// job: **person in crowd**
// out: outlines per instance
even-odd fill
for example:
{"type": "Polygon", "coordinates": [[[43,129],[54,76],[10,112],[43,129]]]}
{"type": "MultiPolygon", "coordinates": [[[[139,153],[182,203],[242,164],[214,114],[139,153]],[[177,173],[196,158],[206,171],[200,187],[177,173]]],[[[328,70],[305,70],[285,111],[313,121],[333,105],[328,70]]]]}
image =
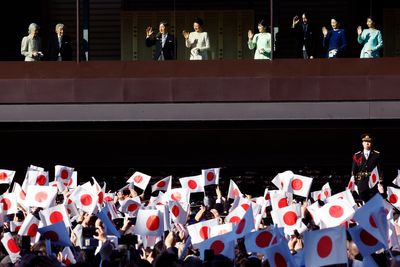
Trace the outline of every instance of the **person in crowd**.
{"type": "Polygon", "coordinates": [[[292,24],[292,29],[294,33],[295,40],[296,46],[296,57],[306,59],[313,59],[315,56],[315,41],[316,33],[313,28],[309,21],[309,17],[307,13],[303,13],[301,17],[301,23],[300,18],[297,14],[293,19],[292,24]]]}
{"type": "Polygon", "coordinates": [[[155,45],[156,50],[152,59],[162,61],[165,60],[171,60],[176,59],[176,40],[174,36],[169,31],[169,24],[165,21],[161,21],[159,24],[159,33],[155,34],[152,27],[147,27],[146,32],[146,47],[150,47],[155,45]]]}
{"type": "Polygon", "coordinates": [[[24,37],[23,38],[21,44],[21,54],[25,57],[25,61],[37,61],[41,60],[43,56],[41,44],[41,38],[38,36],[40,27],[35,23],[31,23],[28,28],[28,35],[24,37]]]}
{"type": "Polygon", "coordinates": [[[331,20],[331,24],[332,30],[328,31],[326,27],[322,27],[323,39],[323,47],[327,50],[326,57],[327,58],[338,58],[345,57],[345,55],[347,47],[347,41],[346,34],[345,30],[340,28],[340,23],[337,18],[332,18],[331,20]]]}
{"type": "Polygon", "coordinates": [[[248,45],[249,49],[253,50],[254,49],[255,50],[254,59],[271,59],[271,34],[266,31],[267,29],[267,24],[265,20],[261,20],[258,24],[258,29],[259,33],[255,34],[250,30],[248,32],[248,45]]]}
{"type": "Polygon", "coordinates": [[[69,36],[64,33],[65,26],[61,23],[57,23],[55,27],[55,34],[52,35],[49,40],[48,45],[48,50],[47,55],[49,60],[52,61],[71,61],[72,59],[72,49],[71,40],[69,36]]]}
{"type": "Polygon", "coordinates": [[[190,49],[190,60],[208,60],[208,52],[210,49],[210,44],[209,37],[207,32],[203,31],[203,26],[204,24],[202,19],[196,18],[193,23],[194,32],[183,31],[183,35],[185,42],[186,47],[190,49]]]}
{"type": "Polygon", "coordinates": [[[358,38],[357,39],[359,43],[363,45],[363,47],[360,54],[360,58],[373,58],[380,57],[380,51],[383,46],[383,41],[382,36],[380,31],[375,28],[375,23],[372,17],[368,17],[366,22],[368,29],[363,30],[361,26],[360,25],[357,29],[358,38]]]}
{"type": "MultiPolygon", "coordinates": [[[[366,202],[376,194],[380,185],[369,188],[369,178],[374,168],[377,167],[380,177],[382,177],[382,171],[380,161],[380,152],[372,149],[372,139],[369,134],[362,134],[362,142],[363,150],[357,152],[353,155],[352,168],[352,174],[355,178],[358,188],[358,192],[361,199],[366,202]]],[[[382,182],[382,179],[379,180],[382,182]]]]}

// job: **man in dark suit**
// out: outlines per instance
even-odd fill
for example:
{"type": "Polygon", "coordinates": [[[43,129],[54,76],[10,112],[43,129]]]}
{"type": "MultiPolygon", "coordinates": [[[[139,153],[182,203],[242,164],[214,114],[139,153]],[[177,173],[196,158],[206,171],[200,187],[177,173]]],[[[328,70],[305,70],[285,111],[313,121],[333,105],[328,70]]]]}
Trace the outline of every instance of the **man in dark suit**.
{"type": "Polygon", "coordinates": [[[64,25],[60,23],[58,24],[57,24],[55,28],[55,33],[57,34],[54,34],[50,37],[48,45],[48,50],[47,54],[48,56],[48,60],[53,61],[71,61],[72,59],[72,50],[71,41],[69,37],[70,36],[64,35],[64,25]]]}
{"type": "Polygon", "coordinates": [[[352,174],[355,178],[356,184],[358,188],[359,195],[362,200],[366,202],[371,198],[379,191],[377,187],[381,185],[378,184],[372,188],[369,188],[369,178],[374,168],[377,167],[380,178],[380,182],[382,182],[382,172],[380,160],[380,152],[372,149],[372,138],[367,133],[362,136],[362,141],[363,151],[359,151],[353,155],[352,170],[352,174]]]}
{"type": "Polygon", "coordinates": [[[156,46],[156,50],[153,57],[154,60],[171,60],[176,59],[176,41],[174,36],[168,32],[168,23],[162,20],[159,25],[159,33],[154,34],[152,27],[147,27],[146,32],[146,47],[150,47],[154,45],[156,46]]]}
{"type": "Polygon", "coordinates": [[[315,57],[316,37],[316,33],[313,27],[309,23],[308,17],[306,13],[303,13],[301,17],[301,24],[300,22],[300,18],[296,15],[293,19],[292,27],[294,34],[296,45],[296,58],[312,59],[315,57]]]}

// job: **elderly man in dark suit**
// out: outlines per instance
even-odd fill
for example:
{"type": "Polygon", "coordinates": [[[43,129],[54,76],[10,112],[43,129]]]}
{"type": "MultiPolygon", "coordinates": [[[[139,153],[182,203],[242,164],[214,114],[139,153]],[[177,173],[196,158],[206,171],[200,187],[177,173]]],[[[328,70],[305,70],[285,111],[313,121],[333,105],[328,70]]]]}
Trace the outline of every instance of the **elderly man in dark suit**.
{"type": "Polygon", "coordinates": [[[56,25],[55,30],[55,34],[52,35],[49,40],[48,47],[48,53],[47,51],[48,60],[53,61],[71,61],[72,59],[72,50],[71,41],[69,37],[70,36],[65,35],[64,32],[64,24],[60,23],[56,25]]]}
{"type": "Polygon", "coordinates": [[[147,27],[146,32],[146,47],[150,47],[154,45],[156,46],[156,50],[153,59],[156,60],[171,60],[176,59],[176,41],[174,36],[168,32],[168,23],[162,20],[159,25],[159,33],[155,34],[153,31],[152,27],[147,27]]]}

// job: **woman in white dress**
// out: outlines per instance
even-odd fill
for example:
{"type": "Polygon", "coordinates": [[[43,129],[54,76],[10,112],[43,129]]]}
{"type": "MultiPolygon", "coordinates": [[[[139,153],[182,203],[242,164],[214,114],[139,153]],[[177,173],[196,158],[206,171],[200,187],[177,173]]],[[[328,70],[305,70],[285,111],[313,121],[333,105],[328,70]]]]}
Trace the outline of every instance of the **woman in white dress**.
{"type": "Polygon", "coordinates": [[[36,61],[40,60],[43,56],[43,54],[41,50],[41,39],[38,35],[39,31],[39,27],[36,23],[31,23],[28,28],[28,36],[23,37],[23,38],[21,42],[21,54],[25,57],[25,61],[36,61]]]}
{"type": "Polygon", "coordinates": [[[185,44],[187,48],[190,48],[190,60],[207,60],[208,58],[208,50],[210,49],[210,45],[208,33],[203,31],[202,26],[203,28],[203,23],[202,19],[198,18],[196,18],[193,23],[194,32],[183,31],[183,35],[185,39],[185,44]]]}
{"type": "Polygon", "coordinates": [[[259,33],[255,34],[250,30],[248,32],[248,46],[251,50],[255,49],[254,59],[271,59],[271,34],[267,32],[266,31],[267,27],[267,23],[263,20],[262,20],[258,23],[258,27],[259,33]]]}

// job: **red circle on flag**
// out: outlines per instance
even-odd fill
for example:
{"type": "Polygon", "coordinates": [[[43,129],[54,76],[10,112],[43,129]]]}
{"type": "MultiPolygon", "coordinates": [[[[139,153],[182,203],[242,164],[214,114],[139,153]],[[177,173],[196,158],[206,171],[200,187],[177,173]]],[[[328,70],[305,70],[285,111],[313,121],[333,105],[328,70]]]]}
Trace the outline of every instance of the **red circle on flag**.
{"type": "Polygon", "coordinates": [[[292,211],[289,211],[284,214],[283,219],[284,223],[289,226],[295,225],[297,221],[297,215],[296,213],[292,211]]]}
{"type": "Polygon", "coordinates": [[[236,234],[241,234],[243,231],[246,225],[246,220],[244,217],[239,223],[236,230],[236,234]]]}
{"type": "Polygon", "coordinates": [[[10,200],[7,198],[3,198],[1,201],[1,202],[3,205],[3,210],[7,211],[8,210],[10,209],[12,205],[10,200]]]}
{"type": "Polygon", "coordinates": [[[171,211],[175,217],[178,217],[180,212],[180,210],[178,206],[174,205],[171,210],[171,211]]]}
{"type": "Polygon", "coordinates": [[[71,265],[73,263],[69,260],[71,259],[66,258],[68,259],[63,260],[63,263],[67,266],[71,265]]]}
{"type": "Polygon", "coordinates": [[[348,185],[349,190],[350,189],[353,189],[353,184],[354,186],[353,181],[350,181],[348,185]]]}
{"type": "Polygon", "coordinates": [[[31,237],[35,237],[37,233],[38,226],[37,224],[33,224],[29,226],[27,233],[27,235],[31,237]]]}
{"type": "Polygon", "coordinates": [[[398,201],[398,197],[394,194],[391,194],[389,197],[389,199],[390,203],[394,204],[395,203],[398,201]]]}
{"type": "Polygon", "coordinates": [[[329,209],[329,213],[331,217],[338,218],[342,217],[344,213],[344,211],[342,207],[337,205],[332,205],[329,209]]]}
{"type": "Polygon", "coordinates": [[[317,196],[317,200],[321,200],[321,195],[320,192],[317,196]]]}
{"type": "Polygon", "coordinates": [[[20,226],[16,226],[15,231],[16,232],[18,232],[20,230],[21,226],[20,224],[20,226]]]}
{"type": "Polygon", "coordinates": [[[233,196],[235,197],[239,196],[239,190],[235,188],[233,191],[233,196]]]}
{"type": "Polygon", "coordinates": [[[282,180],[280,184],[281,186],[282,189],[284,186],[284,184],[282,180]]]}
{"type": "Polygon", "coordinates": [[[288,202],[286,198],[281,198],[278,202],[278,208],[288,207],[286,206],[288,206],[288,202]]]}
{"type": "Polygon", "coordinates": [[[331,253],[332,252],[333,244],[332,239],[328,236],[324,236],[322,237],[321,237],[317,244],[317,251],[318,255],[320,258],[324,258],[328,257],[331,253]]]}
{"type": "Polygon", "coordinates": [[[81,205],[88,206],[92,204],[92,197],[88,194],[83,194],[82,196],[81,194],[80,201],[83,204],[81,205]]]}
{"type": "Polygon", "coordinates": [[[215,176],[214,172],[210,171],[208,172],[206,177],[209,182],[211,182],[215,177],[215,176]]]}
{"type": "Polygon", "coordinates": [[[138,176],[135,176],[133,180],[134,180],[135,183],[141,183],[143,181],[143,177],[140,175],[136,175],[138,176]]]}
{"type": "Polygon", "coordinates": [[[42,202],[46,201],[48,197],[48,194],[46,192],[42,191],[41,191],[37,193],[36,192],[35,199],[36,201],[41,203],[42,202]]]}
{"type": "Polygon", "coordinates": [[[58,211],[55,211],[51,213],[49,217],[51,223],[54,224],[58,222],[63,221],[63,217],[62,213],[58,211]]]}
{"type": "Polygon", "coordinates": [[[139,206],[135,203],[131,204],[130,204],[127,209],[129,212],[134,212],[138,207],[139,206]]]}
{"type": "Polygon", "coordinates": [[[209,235],[209,227],[207,226],[202,226],[199,231],[199,233],[200,237],[204,240],[208,239],[209,235]]]}
{"type": "Polygon", "coordinates": [[[160,223],[160,219],[159,217],[155,215],[150,215],[152,216],[149,216],[146,223],[146,227],[151,231],[155,231],[159,229],[160,223]]]}
{"type": "Polygon", "coordinates": [[[165,181],[159,181],[156,186],[156,187],[161,188],[165,187],[166,183],[165,181]]]}
{"type": "Polygon", "coordinates": [[[372,181],[374,184],[377,180],[377,177],[375,173],[373,173],[372,176],[372,181]]]}
{"type": "Polygon", "coordinates": [[[104,201],[109,202],[113,200],[113,198],[109,195],[107,195],[104,199],[104,201]]]}
{"type": "Polygon", "coordinates": [[[329,192],[328,191],[324,191],[324,193],[325,197],[329,197],[329,192]]]}
{"type": "Polygon", "coordinates": [[[68,186],[71,186],[73,182],[73,180],[71,176],[69,183],[68,182],[68,186]]]}
{"type": "Polygon", "coordinates": [[[240,221],[240,217],[236,216],[232,216],[229,220],[230,223],[238,223],[240,221]]]}
{"type": "Polygon", "coordinates": [[[258,234],[255,240],[256,245],[261,248],[264,248],[268,246],[271,241],[272,237],[273,237],[271,233],[267,231],[265,231],[258,234]]]}
{"type": "Polygon", "coordinates": [[[246,211],[249,209],[250,205],[246,203],[245,203],[240,206],[246,211]]]}
{"type": "Polygon", "coordinates": [[[280,267],[287,267],[286,259],[285,259],[283,255],[282,255],[278,252],[276,252],[274,256],[275,266],[280,267]]]}
{"type": "Polygon", "coordinates": [[[72,210],[68,208],[67,209],[68,214],[71,214],[72,212],[72,210]]]}
{"type": "Polygon", "coordinates": [[[217,255],[224,251],[225,246],[223,242],[219,240],[214,241],[211,245],[210,248],[210,249],[214,250],[215,255],[217,255]]]}
{"type": "Polygon", "coordinates": [[[25,200],[26,195],[24,191],[21,190],[19,194],[20,198],[23,200],[25,200]]]}
{"type": "Polygon", "coordinates": [[[370,215],[369,220],[370,225],[374,228],[377,228],[377,226],[374,219],[372,215],[370,215]]]}
{"type": "Polygon", "coordinates": [[[171,195],[171,199],[178,202],[180,201],[182,197],[180,192],[176,192],[172,194],[171,195]]]}
{"type": "Polygon", "coordinates": [[[102,204],[104,199],[104,194],[101,190],[98,194],[98,204],[102,204]]]}
{"type": "Polygon", "coordinates": [[[64,169],[62,171],[61,169],[61,174],[60,175],[62,179],[67,179],[69,177],[69,173],[68,170],[64,169]]]}
{"type": "Polygon", "coordinates": [[[46,184],[47,179],[45,175],[38,175],[36,179],[36,182],[37,184],[42,186],[46,184]]]}
{"type": "Polygon", "coordinates": [[[44,233],[44,235],[46,239],[50,239],[51,241],[55,242],[59,240],[59,237],[57,233],[53,231],[47,231],[49,232],[44,233]]]}
{"type": "Polygon", "coordinates": [[[21,251],[20,250],[14,239],[9,239],[7,242],[7,246],[9,250],[13,253],[17,253],[21,251]]]}
{"type": "Polygon", "coordinates": [[[0,181],[4,181],[7,180],[8,176],[6,172],[0,172],[0,181]]]}
{"type": "Polygon", "coordinates": [[[268,192],[265,196],[265,200],[270,200],[270,194],[268,192]]]}
{"type": "Polygon", "coordinates": [[[360,232],[360,238],[363,243],[368,246],[375,246],[378,242],[378,240],[368,232],[363,229],[360,232]]]}
{"type": "Polygon", "coordinates": [[[192,180],[189,180],[188,183],[188,187],[193,190],[197,188],[197,185],[196,181],[192,180]]]}
{"type": "Polygon", "coordinates": [[[296,178],[294,179],[293,179],[291,183],[293,191],[294,190],[301,190],[303,186],[303,183],[301,179],[296,178]]]}

